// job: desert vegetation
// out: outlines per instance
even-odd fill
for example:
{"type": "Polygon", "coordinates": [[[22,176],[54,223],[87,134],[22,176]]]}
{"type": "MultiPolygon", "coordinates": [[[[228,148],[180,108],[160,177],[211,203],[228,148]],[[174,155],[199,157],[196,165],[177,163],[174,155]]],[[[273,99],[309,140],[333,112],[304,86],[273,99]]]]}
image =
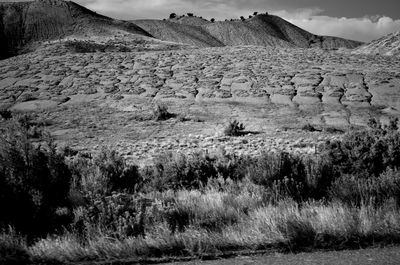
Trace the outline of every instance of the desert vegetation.
{"type": "Polygon", "coordinates": [[[65,47],[70,50],[76,53],[85,53],[106,52],[130,52],[131,50],[130,48],[122,44],[108,43],[102,44],[91,41],[70,40],[65,42],[65,47]]]}
{"type": "Polygon", "coordinates": [[[4,121],[5,125],[0,138],[0,226],[2,230],[0,237],[1,263],[6,264],[45,262],[68,262],[94,260],[164,258],[180,256],[191,257],[216,256],[227,251],[250,251],[272,249],[291,251],[315,249],[339,249],[382,244],[398,243],[400,239],[400,161],[400,135],[394,118],[388,127],[376,121],[370,121],[370,129],[348,132],[341,141],[327,142],[316,155],[297,156],[287,153],[264,153],[257,157],[199,153],[187,155],[177,153],[161,154],[152,165],[141,167],[127,163],[116,151],[105,149],[95,155],[57,147],[50,136],[40,129],[34,135],[30,132],[39,124],[19,115],[4,121]]]}

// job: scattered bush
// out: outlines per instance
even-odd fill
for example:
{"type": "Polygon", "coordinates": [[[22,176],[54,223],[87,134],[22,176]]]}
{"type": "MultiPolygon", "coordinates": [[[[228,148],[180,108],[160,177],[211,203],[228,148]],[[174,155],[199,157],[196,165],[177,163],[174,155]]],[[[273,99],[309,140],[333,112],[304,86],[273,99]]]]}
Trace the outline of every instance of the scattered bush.
{"type": "Polygon", "coordinates": [[[177,17],[176,13],[172,13],[169,15],[169,19],[173,19],[177,17]]]}
{"type": "Polygon", "coordinates": [[[213,24],[215,22],[215,18],[211,18],[210,22],[211,21],[213,24]]]}
{"type": "Polygon", "coordinates": [[[230,121],[224,130],[224,134],[227,136],[238,136],[242,135],[244,130],[245,130],[245,126],[241,123],[240,123],[236,120],[232,120],[234,121],[230,121]]]}
{"type": "Polygon", "coordinates": [[[154,120],[159,121],[167,120],[173,117],[174,115],[168,112],[168,107],[165,105],[156,104],[153,109],[153,115],[152,115],[154,120]]]}
{"type": "Polygon", "coordinates": [[[4,109],[1,109],[0,112],[0,117],[3,119],[8,120],[12,118],[12,112],[8,110],[4,109]]]}
{"type": "Polygon", "coordinates": [[[314,132],[318,130],[312,125],[313,124],[308,123],[306,124],[302,127],[302,130],[310,132],[314,132]]]}

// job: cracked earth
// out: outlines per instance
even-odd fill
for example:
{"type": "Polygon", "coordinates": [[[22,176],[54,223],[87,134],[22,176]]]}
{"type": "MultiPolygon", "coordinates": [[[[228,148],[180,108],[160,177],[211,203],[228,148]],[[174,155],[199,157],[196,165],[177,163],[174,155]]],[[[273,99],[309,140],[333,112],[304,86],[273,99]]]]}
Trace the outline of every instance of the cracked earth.
{"type": "Polygon", "coordinates": [[[256,155],[262,149],[306,153],[316,152],[319,143],[338,138],[340,134],[326,132],[327,127],[343,130],[356,126],[364,126],[370,117],[377,117],[385,123],[392,116],[400,116],[400,58],[351,54],[345,51],[326,51],[314,49],[275,49],[260,47],[232,47],[195,49],[188,47],[164,50],[157,47],[143,51],[91,53],[75,53],[67,51],[62,41],[45,44],[35,52],[0,61],[0,106],[19,112],[31,112],[39,119],[47,121],[47,128],[60,143],[82,150],[97,151],[103,146],[111,146],[131,160],[146,163],[162,152],[214,151],[256,155]],[[242,137],[226,137],[221,134],[226,123],[234,118],[244,123],[248,134],[242,137]],[[166,121],[157,122],[148,118],[154,104],[165,104],[176,117],[166,121]],[[306,124],[311,124],[321,131],[309,132],[300,129],[306,124]]]}

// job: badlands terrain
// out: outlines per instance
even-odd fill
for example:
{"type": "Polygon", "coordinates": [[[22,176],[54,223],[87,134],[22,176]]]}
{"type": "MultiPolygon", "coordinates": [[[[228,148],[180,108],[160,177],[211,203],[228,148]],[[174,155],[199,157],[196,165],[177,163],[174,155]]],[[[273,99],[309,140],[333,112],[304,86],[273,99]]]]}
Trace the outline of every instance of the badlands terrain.
{"type": "MultiPolygon", "coordinates": [[[[389,42],[383,40],[357,48],[361,43],[338,38],[317,36],[300,29],[278,17],[265,14],[241,21],[209,22],[196,17],[183,17],[165,20],[118,21],[99,15],[71,2],[56,0],[44,0],[25,3],[0,3],[0,14],[4,20],[0,25],[1,45],[4,59],[0,61],[0,107],[14,112],[28,112],[55,137],[59,143],[76,149],[94,152],[108,145],[136,163],[148,163],[161,152],[229,152],[256,155],[262,150],[283,150],[296,153],[317,153],[319,144],[340,137],[342,132],[354,127],[365,126],[372,116],[387,124],[390,117],[400,117],[400,57],[382,52],[389,42]],[[246,135],[239,137],[229,137],[222,135],[227,122],[237,119],[246,126],[246,135]],[[167,121],[156,121],[151,116],[156,105],[164,105],[172,115],[167,121]],[[56,23],[49,23],[56,17],[56,23]]],[[[398,44],[399,35],[390,35],[390,39],[397,38],[398,44]]]]}

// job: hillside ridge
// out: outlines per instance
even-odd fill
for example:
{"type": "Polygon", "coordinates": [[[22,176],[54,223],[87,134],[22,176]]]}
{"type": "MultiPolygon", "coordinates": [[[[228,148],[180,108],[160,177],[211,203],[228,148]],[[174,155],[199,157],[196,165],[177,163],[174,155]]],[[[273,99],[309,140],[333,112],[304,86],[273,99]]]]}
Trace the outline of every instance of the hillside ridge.
{"type": "Polygon", "coordinates": [[[253,45],[260,46],[288,48],[289,47],[334,49],[341,48],[355,48],[361,45],[361,42],[336,37],[315,35],[277,16],[266,14],[259,14],[251,18],[245,20],[206,21],[194,16],[185,16],[164,20],[146,20],[146,24],[141,20],[131,20],[136,23],[149,32],[155,37],[165,41],[175,41],[187,44],[192,44],[197,42],[189,33],[199,36],[208,41],[204,41],[200,46],[216,47],[209,40],[217,40],[222,44],[228,46],[253,45]]]}
{"type": "Polygon", "coordinates": [[[93,35],[113,35],[112,30],[120,30],[139,35],[151,37],[149,33],[131,22],[116,20],[96,13],[82,6],[71,1],[55,0],[36,0],[31,2],[27,2],[9,3],[11,2],[0,3],[0,59],[16,55],[29,48],[35,42],[62,38],[71,35],[80,35],[84,36],[93,35]]]}

